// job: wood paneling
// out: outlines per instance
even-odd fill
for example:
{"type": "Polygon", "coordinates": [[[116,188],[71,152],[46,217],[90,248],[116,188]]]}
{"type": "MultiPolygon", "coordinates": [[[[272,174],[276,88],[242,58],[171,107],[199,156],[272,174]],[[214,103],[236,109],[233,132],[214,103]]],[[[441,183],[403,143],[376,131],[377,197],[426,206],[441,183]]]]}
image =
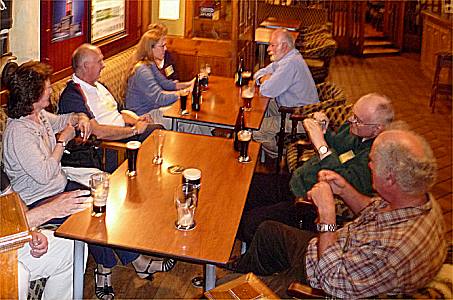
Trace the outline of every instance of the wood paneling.
{"type": "MultiPolygon", "coordinates": [[[[53,1],[47,0],[41,0],[41,61],[51,65],[54,71],[52,81],[58,80],[70,75],[72,73],[71,64],[71,55],[76,48],[83,43],[90,42],[90,29],[91,19],[90,15],[91,9],[91,0],[85,1],[85,17],[82,23],[82,35],[58,42],[51,42],[52,29],[53,23],[52,17],[53,1]]],[[[141,32],[142,17],[141,13],[142,7],[142,1],[126,0],[126,18],[125,33],[96,43],[102,49],[105,59],[128,48],[138,42],[141,32]]]]}
{"type": "Polygon", "coordinates": [[[422,13],[424,19],[423,26],[421,58],[421,64],[423,71],[429,78],[433,78],[434,72],[436,65],[436,53],[440,51],[452,51],[452,34],[453,28],[451,16],[443,15],[426,11],[422,13]]]}

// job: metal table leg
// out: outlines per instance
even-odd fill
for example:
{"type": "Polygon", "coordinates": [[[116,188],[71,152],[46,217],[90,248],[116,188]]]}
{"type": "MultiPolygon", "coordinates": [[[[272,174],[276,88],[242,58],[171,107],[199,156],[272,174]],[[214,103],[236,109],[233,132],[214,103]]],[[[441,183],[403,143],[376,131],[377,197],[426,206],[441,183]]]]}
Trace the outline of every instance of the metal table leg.
{"type": "Polygon", "coordinates": [[[204,273],[205,277],[205,286],[204,290],[206,291],[210,290],[214,288],[216,283],[216,269],[215,265],[210,264],[206,264],[205,267],[204,273]]]}
{"type": "Polygon", "coordinates": [[[176,131],[177,127],[177,123],[176,118],[172,118],[172,122],[171,129],[172,131],[176,131]]]}
{"type": "Polygon", "coordinates": [[[85,261],[84,256],[85,242],[74,240],[74,249],[73,280],[73,299],[83,299],[84,277],[84,263],[85,261]]]}

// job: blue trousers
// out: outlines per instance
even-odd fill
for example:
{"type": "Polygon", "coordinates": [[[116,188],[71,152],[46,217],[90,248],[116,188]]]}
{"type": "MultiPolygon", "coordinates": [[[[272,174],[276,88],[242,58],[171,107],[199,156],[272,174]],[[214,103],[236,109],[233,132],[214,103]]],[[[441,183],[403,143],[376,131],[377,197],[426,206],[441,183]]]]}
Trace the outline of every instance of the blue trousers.
{"type": "MultiPolygon", "coordinates": [[[[89,250],[97,264],[101,264],[107,268],[112,268],[117,264],[117,260],[115,254],[120,258],[121,262],[125,265],[135,260],[139,255],[138,253],[124,250],[114,249],[108,247],[88,244],[89,250]]],[[[79,189],[88,189],[88,188],[76,182],[68,180],[67,184],[65,188],[64,192],[73,191],[79,189]]],[[[56,218],[52,219],[44,224],[53,224],[60,225],[69,217],[65,217],[61,218],[56,218]]],[[[47,197],[47,198],[39,200],[28,206],[30,208],[32,208],[43,204],[52,197],[47,197]]]]}

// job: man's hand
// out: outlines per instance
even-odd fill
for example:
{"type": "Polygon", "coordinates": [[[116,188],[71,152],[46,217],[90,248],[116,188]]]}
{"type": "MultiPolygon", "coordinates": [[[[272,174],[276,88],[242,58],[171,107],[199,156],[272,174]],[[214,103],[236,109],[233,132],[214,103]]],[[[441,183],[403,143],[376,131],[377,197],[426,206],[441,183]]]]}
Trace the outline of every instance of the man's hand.
{"type": "Polygon", "coordinates": [[[261,84],[262,84],[267,80],[271,78],[272,74],[271,73],[267,73],[269,74],[266,74],[259,78],[260,85],[261,84]]]}
{"type": "Polygon", "coordinates": [[[329,119],[325,114],[326,113],[320,112],[314,112],[313,115],[313,119],[322,127],[323,133],[324,134],[326,133],[329,123],[330,120],[329,119]]]}
{"type": "Polygon", "coordinates": [[[327,145],[327,144],[324,138],[324,134],[323,130],[321,126],[315,119],[308,118],[303,121],[303,125],[313,145],[314,145],[315,149],[319,149],[322,145],[327,145]]]}
{"type": "Polygon", "coordinates": [[[80,131],[83,141],[87,141],[92,132],[92,130],[90,120],[85,114],[79,114],[78,116],[78,120],[77,124],[78,128],[80,131]]]}
{"type": "Polygon", "coordinates": [[[90,190],[75,190],[77,191],[65,192],[53,197],[49,202],[44,204],[49,206],[48,208],[52,210],[52,214],[53,218],[58,218],[65,217],[84,210],[92,206],[92,199],[90,196],[90,190]]]}
{"type": "Polygon", "coordinates": [[[342,176],[335,172],[330,170],[322,170],[318,172],[318,181],[328,183],[333,193],[340,196],[347,194],[353,188],[342,176]]]}
{"type": "Polygon", "coordinates": [[[33,257],[38,258],[40,257],[47,252],[48,248],[48,241],[46,236],[40,232],[35,231],[31,231],[32,239],[29,243],[30,247],[31,248],[30,253],[33,257]]]}
{"type": "Polygon", "coordinates": [[[311,190],[307,194],[307,198],[313,201],[316,206],[318,210],[319,223],[332,224],[336,224],[336,218],[335,203],[332,191],[328,183],[324,182],[319,182],[313,186],[311,190]]]}
{"type": "Polygon", "coordinates": [[[142,134],[147,128],[149,124],[149,122],[144,122],[146,121],[139,120],[135,125],[136,128],[138,132],[138,134],[142,134]]]}
{"type": "Polygon", "coordinates": [[[137,122],[138,121],[143,121],[149,123],[153,123],[153,120],[150,114],[147,113],[142,115],[138,118],[137,122]]]}

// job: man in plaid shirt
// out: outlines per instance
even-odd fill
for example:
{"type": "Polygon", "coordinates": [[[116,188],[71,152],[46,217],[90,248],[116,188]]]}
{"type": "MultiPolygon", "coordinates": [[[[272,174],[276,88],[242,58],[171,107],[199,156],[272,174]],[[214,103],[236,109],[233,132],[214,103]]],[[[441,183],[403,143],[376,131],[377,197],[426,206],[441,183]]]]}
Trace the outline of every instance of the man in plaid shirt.
{"type": "Polygon", "coordinates": [[[318,174],[319,182],[308,192],[307,197],[313,201],[318,211],[318,234],[293,228],[280,223],[269,221],[260,226],[248,251],[237,263],[236,269],[240,272],[253,272],[259,275],[279,273],[264,280],[282,296],[291,281],[297,279],[323,290],[333,296],[343,298],[358,298],[369,297],[384,293],[410,293],[427,284],[441,268],[446,256],[446,244],[444,238],[444,226],[441,208],[428,192],[435,181],[437,166],[431,149],[423,138],[412,132],[400,129],[392,129],[384,132],[377,137],[371,149],[369,166],[372,172],[373,188],[380,195],[372,198],[359,193],[343,178],[333,171],[323,170],[318,174]],[[337,231],[335,221],[335,206],[333,194],[339,195],[358,217],[337,231]]]}

